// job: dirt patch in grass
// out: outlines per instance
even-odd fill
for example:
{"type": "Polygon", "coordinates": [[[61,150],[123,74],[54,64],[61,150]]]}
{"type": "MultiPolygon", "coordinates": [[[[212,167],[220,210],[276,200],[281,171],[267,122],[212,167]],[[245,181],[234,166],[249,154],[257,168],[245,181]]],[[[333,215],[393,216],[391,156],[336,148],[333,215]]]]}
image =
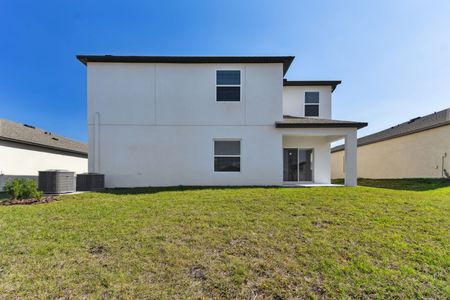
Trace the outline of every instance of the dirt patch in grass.
{"type": "Polygon", "coordinates": [[[206,278],[206,274],[207,274],[206,270],[207,269],[202,266],[195,266],[191,268],[189,272],[190,277],[196,280],[205,280],[206,278]]]}
{"type": "Polygon", "coordinates": [[[99,255],[107,253],[108,251],[107,247],[103,245],[99,244],[97,245],[93,245],[88,248],[88,252],[91,254],[95,255],[99,255]]]}

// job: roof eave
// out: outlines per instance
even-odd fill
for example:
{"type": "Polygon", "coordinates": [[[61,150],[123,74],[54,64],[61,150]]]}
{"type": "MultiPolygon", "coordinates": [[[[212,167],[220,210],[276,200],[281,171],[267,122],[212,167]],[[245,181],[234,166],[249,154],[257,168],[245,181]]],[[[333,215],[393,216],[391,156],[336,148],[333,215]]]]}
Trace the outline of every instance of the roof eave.
{"type": "Polygon", "coordinates": [[[339,80],[300,80],[294,81],[286,80],[286,78],[283,82],[283,86],[331,86],[332,92],[336,89],[337,85],[341,84],[343,82],[339,80]]]}
{"type": "Polygon", "coordinates": [[[87,61],[85,57],[86,56],[80,55],[76,55],[76,57],[82,64],[87,65],[87,61]]]}
{"type": "Polygon", "coordinates": [[[0,136],[0,140],[1,140],[18,144],[33,146],[48,149],[55,150],[68,153],[75,154],[87,157],[88,153],[83,151],[79,151],[62,147],[53,146],[44,144],[27,141],[20,140],[6,137],[2,136],[0,136]]]}
{"type": "Polygon", "coordinates": [[[295,57],[293,56],[124,56],[102,55],[76,55],[76,57],[82,64],[86,65],[90,62],[125,63],[279,63],[283,64],[283,75],[285,75],[293,61],[295,57]]]}
{"type": "Polygon", "coordinates": [[[327,123],[329,124],[321,123],[293,123],[275,122],[275,127],[278,128],[353,128],[360,129],[365,127],[369,124],[365,122],[340,123],[327,123]]]}

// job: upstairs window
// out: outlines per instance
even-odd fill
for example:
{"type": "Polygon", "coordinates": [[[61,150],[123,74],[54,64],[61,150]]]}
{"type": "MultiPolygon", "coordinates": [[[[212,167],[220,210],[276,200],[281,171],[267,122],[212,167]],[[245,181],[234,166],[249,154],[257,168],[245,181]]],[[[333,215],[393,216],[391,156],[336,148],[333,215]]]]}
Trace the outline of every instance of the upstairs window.
{"type": "Polygon", "coordinates": [[[240,70],[217,70],[216,73],[216,101],[221,102],[239,102],[241,94],[241,74],[240,70]]]}
{"type": "Polygon", "coordinates": [[[305,92],[305,116],[308,117],[318,117],[319,115],[319,92],[305,92]]]}
{"type": "Polygon", "coordinates": [[[240,172],[240,164],[241,144],[240,140],[214,140],[214,172],[240,172]]]}

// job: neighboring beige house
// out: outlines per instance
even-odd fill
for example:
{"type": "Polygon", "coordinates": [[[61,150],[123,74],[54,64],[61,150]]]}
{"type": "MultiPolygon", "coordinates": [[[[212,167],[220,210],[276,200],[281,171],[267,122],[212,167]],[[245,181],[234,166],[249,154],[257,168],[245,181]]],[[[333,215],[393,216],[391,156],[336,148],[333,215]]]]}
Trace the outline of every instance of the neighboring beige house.
{"type": "Polygon", "coordinates": [[[80,142],[74,141],[37,128],[33,126],[0,119],[0,190],[3,190],[5,182],[12,178],[21,177],[37,179],[38,171],[53,169],[63,169],[72,171],[76,173],[86,173],[88,164],[87,145],[80,142]]]}
{"type": "MultiPolygon", "coordinates": [[[[363,178],[437,178],[448,177],[450,172],[450,108],[422,117],[415,118],[390,128],[358,139],[357,164],[358,177],[363,178]]],[[[344,177],[344,155],[343,146],[338,146],[331,149],[332,175],[333,179],[344,177]]]]}

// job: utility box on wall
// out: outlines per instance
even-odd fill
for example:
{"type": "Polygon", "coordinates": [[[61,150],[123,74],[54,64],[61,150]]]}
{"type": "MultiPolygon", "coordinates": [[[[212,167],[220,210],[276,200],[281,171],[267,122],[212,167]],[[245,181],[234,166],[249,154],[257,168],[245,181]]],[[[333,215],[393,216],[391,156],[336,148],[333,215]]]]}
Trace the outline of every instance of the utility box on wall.
{"type": "Polygon", "coordinates": [[[50,194],[57,194],[75,192],[75,173],[65,170],[47,170],[45,171],[39,171],[38,188],[45,193],[50,194]]]}

